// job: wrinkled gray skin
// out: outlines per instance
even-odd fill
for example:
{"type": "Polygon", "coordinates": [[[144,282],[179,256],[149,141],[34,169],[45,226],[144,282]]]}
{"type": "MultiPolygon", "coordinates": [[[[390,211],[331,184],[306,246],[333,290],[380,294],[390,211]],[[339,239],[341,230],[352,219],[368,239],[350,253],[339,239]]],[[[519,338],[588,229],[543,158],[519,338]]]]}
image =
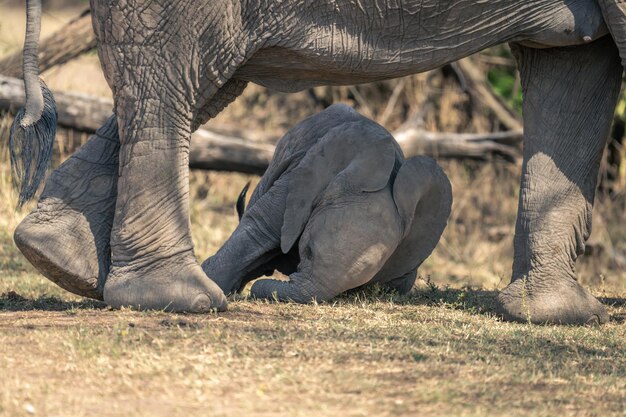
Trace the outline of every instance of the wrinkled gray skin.
{"type": "Polygon", "coordinates": [[[277,269],[289,276],[289,281],[264,279],[255,281],[250,293],[257,298],[290,300],[302,303],[328,300],[345,291],[372,282],[391,285],[403,292],[409,291],[415,281],[418,267],[433,250],[443,231],[450,213],[452,199],[450,182],[432,158],[416,157],[405,161],[399,146],[385,129],[344,105],[334,105],[298,124],[279,141],[274,158],[253,194],[236,230],[217,253],[202,264],[203,269],[227,295],[239,290],[249,281],[263,275],[270,275],[277,269]]]}
{"type": "MultiPolygon", "coordinates": [[[[188,152],[191,132],[234,100],[250,81],[282,91],[294,91],[315,85],[362,83],[426,71],[502,42],[514,43],[524,86],[525,145],[512,281],[499,298],[501,312],[506,319],[547,323],[582,323],[607,321],[605,308],[576,282],[574,265],[591,230],[591,213],[600,158],[608,133],[620,86],[622,69],[615,44],[610,37],[598,40],[608,33],[596,0],[510,0],[478,2],[471,0],[303,0],[209,0],[183,1],[91,0],[101,65],[114,94],[117,121],[119,149],[104,142],[103,135],[93,136],[82,155],[70,159],[52,175],[37,209],[16,231],[16,242],[43,274],[74,292],[101,297],[111,305],[201,312],[226,306],[221,290],[204,274],[194,257],[188,215],[188,152]],[[100,160],[117,166],[118,179],[98,170],[100,160]],[[92,285],[89,294],[80,290],[92,285]],[[70,185],[63,178],[76,178],[70,185]]],[[[601,0],[613,34],[622,46],[624,21],[616,1],[601,0]]]]}

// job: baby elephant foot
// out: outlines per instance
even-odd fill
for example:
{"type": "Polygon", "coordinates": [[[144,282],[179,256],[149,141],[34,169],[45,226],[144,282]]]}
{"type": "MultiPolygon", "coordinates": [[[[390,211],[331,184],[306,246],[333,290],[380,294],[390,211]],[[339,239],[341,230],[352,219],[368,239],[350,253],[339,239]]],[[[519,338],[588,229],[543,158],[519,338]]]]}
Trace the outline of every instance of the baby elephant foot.
{"type": "Polygon", "coordinates": [[[537,324],[577,324],[577,325],[606,323],[610,319],[604,306],[575,280],[570,278],[551,282],[549,286],[539,285],[524,279],[518,279],[507,286],[498,296],[498,311],[506,321],[531,322],[537,324]]]}
{"type": "Polygon", "coordinates": [[[417,276],[417,268],[400,277],[382,284],[385,287],[397,291],[401,295],[405,295],[410,293],[414,287],[416,282],[417,276]]]}
{"type": "Polygon", "coordinates": [[[119,142],[115,117],[111,117],[103,127],[78,151],[51,174],[36,209],[21,222],[14,234],[15,243],[27,259],[46,277],[68,291],[82,296],[101,300],[104,281],[108,273],[110,258],[110,236],[115,207],[117,182],[119,142]]]}
{"type": "Polygon", "coordinates": [[[322,297],[307,290],[297,281],[290,278],[289,282],[271,279],[260,279],[253,283],[249,294],[255,298],[287,302],[294,302],[302,304],[307,304],[316,301],[323,301],[332,297],[322,297]]]}
{"type": "Polygon", "coordinates": [[[104,301],[114,308],[129,307],[139,310],[160,310],[172,312],[204,313],[214,311],[225,311],[227,307],[227,300],[220,288],[206,276],[193,257],[189,256],[188,259],[177,261],[157,262],[144,266],[128,265],[121,267],[113,267],[104,286],[104,301]]]}

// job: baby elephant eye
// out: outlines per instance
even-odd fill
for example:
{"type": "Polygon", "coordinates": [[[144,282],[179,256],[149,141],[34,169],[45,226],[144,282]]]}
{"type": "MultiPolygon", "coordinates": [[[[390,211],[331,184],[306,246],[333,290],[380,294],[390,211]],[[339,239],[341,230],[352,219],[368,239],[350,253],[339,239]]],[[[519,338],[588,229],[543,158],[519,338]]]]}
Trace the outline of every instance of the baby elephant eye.
{"type": "Polygon", "coordinates": [[[303,251],[303,257],[307,259],[311,259],[312,257],[312,250],[310,246],[311,245],[306,245],[306,246],[303,251]]]}

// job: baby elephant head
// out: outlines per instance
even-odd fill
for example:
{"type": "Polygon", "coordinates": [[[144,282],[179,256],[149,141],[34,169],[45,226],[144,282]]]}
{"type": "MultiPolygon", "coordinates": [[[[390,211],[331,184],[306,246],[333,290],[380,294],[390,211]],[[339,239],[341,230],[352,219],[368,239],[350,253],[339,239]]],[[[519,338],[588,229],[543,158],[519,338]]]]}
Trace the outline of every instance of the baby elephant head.
{"type": "Polygon", "coordinates": [[[245,283],[262,275],[272,275],[276,269],[290,276],[288,281],[264,279],[255,282],[251,290],[252,296],[301,302],[328,300],[344,291],[372,282],[388,283],[399,289],[409,288],[415,279],[417,266],[431,253],[444,229],[450,212],[451,190],[446,176],[432,159],[419,156],[405,161],[397,143],[385,129],[345,106],[332,106],[326,110],[300,123],[279,142],[274,159],[255,191],[237,229],[217,254],[203,264],[206,273],[227,293],[239,290],[245,283]]]}

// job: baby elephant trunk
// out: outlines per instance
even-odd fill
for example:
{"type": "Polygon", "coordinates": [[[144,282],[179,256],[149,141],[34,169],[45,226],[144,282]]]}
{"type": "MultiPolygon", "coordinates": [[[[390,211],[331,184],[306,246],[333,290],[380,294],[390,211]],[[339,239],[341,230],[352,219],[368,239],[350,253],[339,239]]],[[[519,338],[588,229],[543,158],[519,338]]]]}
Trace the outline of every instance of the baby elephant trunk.
{"type": "Polygon", "coordinates": [[[622,61],[622,65],[626,67],[626,1],[622,0],[598,0],[606,23],[612,36],[618,47],[620,55],[622,61]]]}
{"type": "Polygon", "coordinates": [[[18,206],[22,206],[26,202],[33,198],[44,176],[51,159],[57,121],[56,105],[52,94],[44,83],[39,79],[38,46],[41,23],[41,0],[27,0],[27,19],[26,34],[23,55],[23,74],[25,86],[26,103],[24,108],[19,111],[11,127],[9,145],[11,156],[12,174],[14,187],[19,190],[18,206]]]}

